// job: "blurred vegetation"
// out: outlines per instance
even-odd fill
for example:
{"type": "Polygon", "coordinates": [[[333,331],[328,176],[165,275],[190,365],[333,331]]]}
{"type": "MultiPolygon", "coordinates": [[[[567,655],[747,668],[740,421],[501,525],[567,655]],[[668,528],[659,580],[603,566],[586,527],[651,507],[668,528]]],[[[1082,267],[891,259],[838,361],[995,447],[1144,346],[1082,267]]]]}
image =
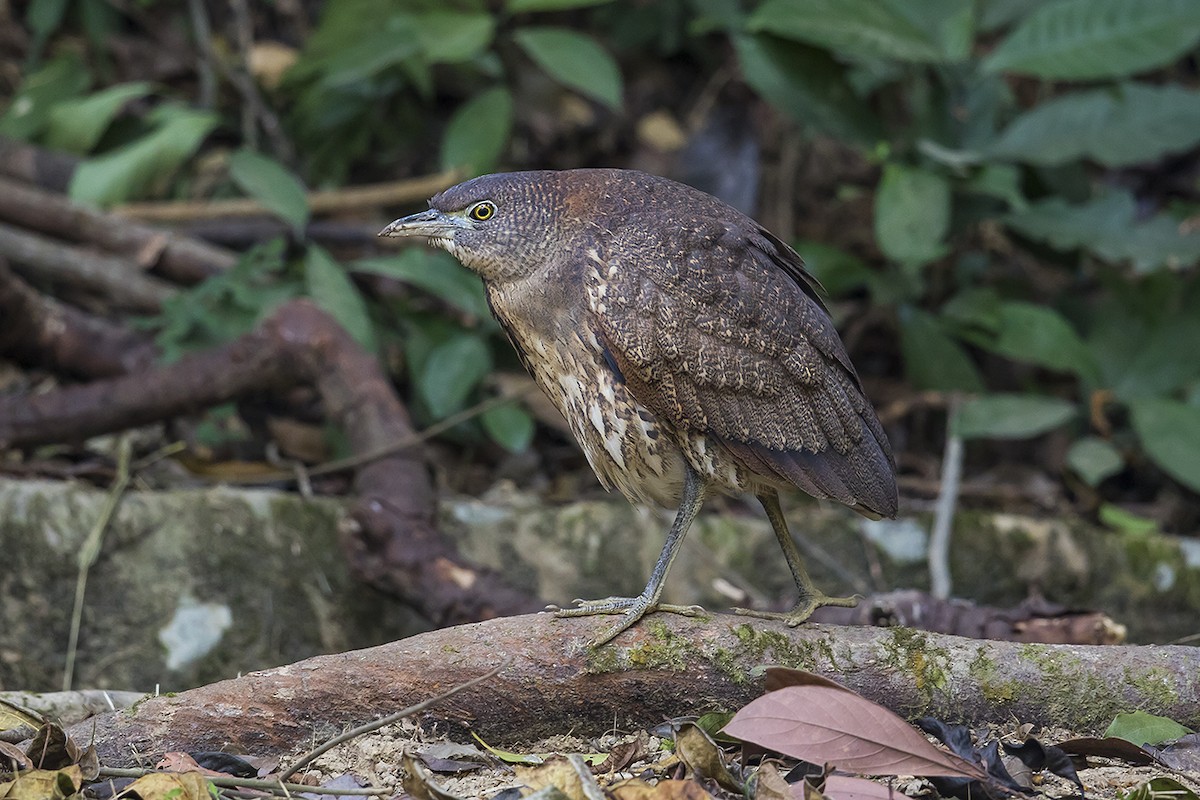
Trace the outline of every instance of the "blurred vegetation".
{"type": "MultiPolygon", "coordinates": [[[[304,186],[335,186],[454,168],[466,175],[497,169],[630,164],[640,121],[660,112],[681,121],[710,93],[749,99],[745,124],[781,141],[834,141],[872,176],[866,187],[848,179],[824,204],[851,203],[871,191],[860,222],[868,236],[830,227],[820,241],[796,241],[844,318],[872,308],[882,354],[853,352],[867,377],[904,381],[890,392],[961,392],[953,429],[966,439],[1025,441],[1053,433],[1060,449],[1005,446],[1010,459],[1046,458],[1043,468],[1109,523],[1137,527],[1137,517],[1112,511],[1111,502],[1149,502],[1164,490],[1195,505],[1200,490],[1200,61],[1200,3],[1190,0],[663,0],[656,2],[577,0],[338,0],[286,14],[281,2],[240,23],[254,53],[279,56],[282,67],[252,67],[224,29],[203,30],[225,14],[224,4],[189,3],[32,0],[23,20],[31,41],[21,81],[0,122],[0,133],[86,156],[69,190],[79,200],[107,206],[142,197],[255,196],[292,228],[290,242],[255,248],[235,272],[190,291],[158,320],[168,355],[240,333],[283,298],[309,293],[369,348],[401,347],[412,401],[426,420],[444,418],[477,399],[495,362],[513,363],[474,279],[442,255],[417,250],[341,261],[305,237],[304,186]],[[182,31],[213,74],[154,81],[123,71],[106,42],[165,26],[182,31]],[[237,76],[251,73],[279,130],[249,120],[237,76]],[[400,280],[415,289],[408,298],[381,298],[369,291],[368,273],[400,280]],[[223,156],[213,178],[211,154],[223,156]]],[[[481,428],[509,449],[526,447],[535,430],[530,416],[517,408],[490,411],[481,428]]],[[[940,449],[939,433],[909,431],[898,448],[940,449]]],[[[1174,525],[1195,528],[1200,512],[1177,514],[1174,525]]],[[[777,156],[779,142],[764,141],[761,159],[777,156]]]]}

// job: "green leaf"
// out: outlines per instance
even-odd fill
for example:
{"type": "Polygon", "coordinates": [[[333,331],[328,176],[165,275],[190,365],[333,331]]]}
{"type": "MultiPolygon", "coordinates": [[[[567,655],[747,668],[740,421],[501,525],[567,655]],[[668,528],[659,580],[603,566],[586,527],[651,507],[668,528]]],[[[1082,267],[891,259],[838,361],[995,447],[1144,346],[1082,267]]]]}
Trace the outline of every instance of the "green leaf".
{"type": "Polygon", "coordinates": [[[443,418],[461,409],[470,393],[489,372],[492,364],[490,351],[483,339],[478,336],[464,333],[455,336],[437,346],[429,353],[422,370],[418,388],[432,415],[436,418],[443,418]]]}
{"type": "Polygon", "coordinates": [[[412,285],[438,297],[450,305],[481,320],[492,319],[480,279],[447,253],[416,248],[408,248],[393,256],[366,258],[351,263],[350,270],[373,273],[396,279],[412,285]]]}
{"type": "Polygon", "coordinates": [[[370,352],[377,351],[377,342],[365,301],[344,270],[324,248],[311,244],[307,250],[304,261],[306,289],[308,294],[318,306],[329,314],[360,344],[370,352]]]}
{"type": "Polygon", "coordinates": [[[578,32],[564,28],[540,27],[525,27],[514,32],[513,38],[525,53],[553,78],[568,87],[579,91],[615,109],[620,107],[622,100],[622,80],[618,66],[610,54],[592,38],[578,32]]]}
{"type": "Polygon", "coordinates": [[[484,12],[464,12],[436,10],[412,15],[411,24],[426,60],[431,63],[458,63],[470,60],[484,51],[490,43],[494,33],[495,21],[491,14],[484,12]]]}
{"type": "MultiPolygon", "coordinates": [[[[323,86],[352,88],[385,70],[407,61],[422,52],[413,29],[395,30],[389,25],[366,32],[355,40],[348,42],[345,46],[309,63],[308,69],[324,66],[317,73],[323,86]]],[[[295,69],[303,73],[302,60],[295,69]]]]}
{"type": "Polygon", "coordinates": [[[898,262],[918,265],[934,260],[946,252],[944,241],[950,223],[950,190],[948,182],[940,175],[915,167],[892,163],[885,166],[883,176],[875,196],[875,232],[878,243],[885,255],[898,262]]]}
{"type": "Polygon", "coordinates": [[[526,12],[555,11],[606,4],[612,0],[507,0],[506,6],[509,13],[513,14],[526,12]]]}
{"type": "Polygon", "coordinates": [[[1099,374],[1091,352],[1068,321],[1052,308],[1023,302],[1007,302],[999,306],[996,337],[990,340],[980,340],[979,344],[1017,361],[1039,365],[1055,370],[1074,373],[1088,380],[1096,380],[1099,374]]]}
{"type": "Polygon", "coordinates": [[[1092,328],[1088,341],[1094,360],[1101,368],[1103,385],[1111,389],[1119,401],[1129,402],[1138,398],[1170,395],[1200,377],[1200,359],[1180,358],[1181,353],[1200,353],[1200,291],[1193,290],[1190,296],[1179,296],[1178,278],[1165,274],[1160,277],[1175,296],[1165,301],[1144,291],[1151,286],[1149,281],[1119,288],[1117,294],[1098,306],[1092,314],[1092,328]],[[1132,304],[1138,300],[1149,300],[1151,310],[1138,313],[1132,304]]]}
{"type": "Polygon", "coordinates": [[[749,17],[747,26],[750,31],[765,32],[809,43],[848,56],[863,59],[894,59],[919,62],[935,62],[945,60],[936,32],[919,27],[887,0],[768,0],[749,17]]]}
{"type": "Polygon", "coordinates": [[[1041,104],[1017,117],[984,152],[990,157],[1044,165],[1056,165],[1087,158],[1112,167],[1127,166],[1155,160],[1165,155],[1190,150],[1200,141],[1200,92],[1175,85],[1160,86],[1132,83],[1110,88],[1070,92],[1041,104]]]}
{"type": "Polygon", "coordinates": [[[73,174],[69,189],[71,200],[105,206],[120,203],[148,193],[163,191],[178,168],[191,157],[218,122],[215,114],[174,106],[160,106],[150,117],[159,126],[151,133],[125,146],[83,162],[73,174]]]}
{"type": "Polygon", "coordinates": [[[1113,530],[1128,536],[1144,536],[1159,532],[1159,525],[1155,520],[1135,514],[1111,503],[1104,503],[1099,507],[1098,516],[1100,523],[1113,530]]]}
{"type": "Polygon", "coordinates": [[[1033,204],[1026,211],[1006,216],[1006,223],[1021,234],[1050,244],[1061,250],[1086,249],[1104,260],[1117,263],[1130,261],[1138,272],[1149,272],[1166,267],[1174,269],[1186,268],[1200,261],[1200,232],[1181,232],[1180,222],[1166,214],[1160,214],[1144,221],[1138,221],[1136,201],[1127,191],[1112,190],[1084,204],[1072,205],[1059,196],[1033,204]]]}
{"type": "Polygon", "coordinates": [[[1146,398],[1136,400],[1130,405],[1133,426],[1147,453],[1155,463],[1171,476],[1194,491],[1200,492],[1200,408],[1165,398],[1146,398]]]}
{"type": "Polygon", "coordinates": [[[1035,395],[991,394],[969,400],[960,407],[956,416],[954,428],[957,435],[966,438],[1018,439],[1033,437],[1057,428],[1076,415],[1075,404],[1057,398],[1035,395]]]}
{"type": "Polygon", "coordinates": [[[1120,472],[1124,467],[1124,460],[1119,451],[1106,440],[1095,437],[1086,437],[1073,443],[1067,454],[1066,460],[1069,467],[1089,485],[1095,487],[1107,478],[1120,472]]]}
{"type": "Polygon", "coordinates": [[[292,172],[275,160],[250,150],[243,149],[234,153],[230,161],[230,176],[239,187],[292,227],[298,237],[302,235],[309,218],[309,209],[304,186],[292,172]]]}
{"type": "Polygon", "coordinates": [[[1142,783],[1127,791],[1118,791],[1119,800],[1198,800],[1198,796],[1194,791],[1173,778],[1165,777],[1156,777],[1142,783]]]}
{"type": "Polygon", "coordinates": [[[1140,746],[1148,744],[1155,745],[1192,733],[1190,729],[1168,718],[1154,715],[1141,711],[1117,714],[1104,733],[1104,737],[1114,737],[1124,739],[1140,746]]]}
{"type": "Polygon", "coordinates": [[[148,82],[134,82],[112,86],[83,98],[61,102],[51,107],[45,138],[49,146],[79,154],[86,154],[94,148],[113,120],[129,101],[151,94],[152,88],[148,82]]]}
{"type": "Polygon", "coordinates": [[[485,430],[492,439],[510,452],[519,453],[526,450],[533,438],[535,427],[533,419],[525,409],[515,404],[508,404],[492,408],[482,414],[480,418],[485,430]]]}
{"type": "Polygon", "coordinates": [[[934,42],[942,62],[962,62],[969,58],[974,43],[976,10],[973,2],[961,0],[923,0],[919,3],[908,0],[882,0],[892,11],[905,18],[934,42]]]}
{"type": "Polygon", "coordinates": [[[979,20],[978,25],[980,30],[984,32],[991,32],[1011,26],[1044,4],[1047,0],[980,0],[979,20]]]}
{"type": "Polygon", "coordinates": [[[849,82],[846,67],[823,50],[765,35],[736,35],[734,42],[741,68],[747,82],[757,93],[779,110],[799,122],[866,147],[873,145],[883,135],[873,111],[856,95],[849,82]]]}
{"type": "Polygon", "coordinates": [[[511,93],[504,87],[495,87],[479,94],[458,108],[449,123],[442,140],[441,161],[443,170],[460,168],[473,175],[489,171],[508,145],[513,121],[513,103],[511,93]]]}
{"type": "Polygon", "coordinates": [[[34,35],[38,46],[34,49],[40,50],[42,44],[59,29],[64,18],[67,5],[66,0],[32,0],[27,6],[25,16],[26,24],[34,35]]]}
{"type": "Polygon", "coordinates": [[[58,57],[35,72],[25,77],[0,118],[0,135],[27,141],[32,140],[40,134],[48,122],[52,108],[57,104],[77,96],[89,86],[91,80],[86,68],[78,57],[72,53],[58,57]]]}
{"type": "Polygon", "coordinates": [[[876,277],[876,273],[863,261],[849,252],[830,245],[812,240],[802,240],[795,243],[795,248],[803,257],[807,271],[816,278],[831,297],[840,297],[860,288],[870,288],[876,277]]]}
{"type": "Polygon", "coordinates": [[[904,309],[901,315],[901,348],[904,359],[906,375],[915,388],[922,390],[955,391],[978,393],[983,391],[984,385],[977,368],[961,345],[947,334],[934,316],[926,312],[914,309],[904,309]]]}
{"type": "Polygon", "coordinates": [[[1059,0],[1044,4],[1022,21],[982,64],[986,72],[1011,71],[1052,79],[1077,80],[1121,77],[1171,64],[1193,47],[1200,38],[1200,5],[1192,0],[1059,0]]]}

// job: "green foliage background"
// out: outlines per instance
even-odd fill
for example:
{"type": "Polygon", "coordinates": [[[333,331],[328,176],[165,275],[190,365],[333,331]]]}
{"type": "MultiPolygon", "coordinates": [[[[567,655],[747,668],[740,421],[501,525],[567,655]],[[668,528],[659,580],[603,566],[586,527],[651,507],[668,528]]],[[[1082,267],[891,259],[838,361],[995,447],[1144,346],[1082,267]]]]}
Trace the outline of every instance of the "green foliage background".
{"type": "MultiPolygon", "coordinates": [[[[731,0],[509,0],[505,2],[345,0],[326,3],[282,83],[265,93],[296,153],[272,152],[238,134],[236,96],[200,109],[189,93],[144,82],[106,82],[102,41],[131,22],[101,0],[33,0],[24,19],[38,46],[25,78],[0,121],[0,133],[86,155],[70,191],[78,199],[107,206],[137,197],[188,194],[199,153],[218,146],[230,151],[227,180],[214,191],[254,195],[295,230],[291,250],[255,251],[242,269],[167,310],[162,327],[168,351],[240,332],[281,298],[310,293],[371,348],[400,336],[414,401],[430,420],[453,414],[478,396],[484,376],[507,355],[474,279],[442,255],[414,251],[342,264],[305,238],[304,188],[393,177],[399,165],[427,172],[438,166],[472,174],[503,168],[563,166],[529,161],[537,151],[531,116],[558,113],[563,91],[592,108],[596,142],[617,140],[633,126],[628,84],[648,64],[669,64],[695,84],[678,88],[681,98],[724,71],[782,121],[788,137],[838,139],[878,170],[870,249],[835,240],[797,245],[836,300],[867,297],[894,333],[896,362],[912,389],[963,393],[954,430],[970,439],[1025,439],[1064,430],[1071,441],[1063,462],[1068,483],[1116,498],[1115,477],[1131,473],[1200,493],[1200,145],[1200,4],[1192,0],[731,0]],[[386,307],[348,278],[345,272],[395,277],[435,301],[386,307]]],[[[480,428],[509,448],[525,447],[534,431],[527,413],[497,409],[480,428]]],[[[620,165],[621,152],[596,144],[578,148],[588,163],[620,165]]],[[[183,6],[145,2],[189,25],[183,6]]]]}

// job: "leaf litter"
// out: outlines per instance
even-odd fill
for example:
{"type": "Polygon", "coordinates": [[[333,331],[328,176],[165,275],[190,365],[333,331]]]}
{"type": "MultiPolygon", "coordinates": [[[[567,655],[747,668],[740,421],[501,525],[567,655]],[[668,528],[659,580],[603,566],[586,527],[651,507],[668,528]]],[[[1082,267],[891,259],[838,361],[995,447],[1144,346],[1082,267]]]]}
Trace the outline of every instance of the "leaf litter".
{"type": "Polygon", "coordinates": [[[89,797],[188,799],[248,794],[330,799],[350,790],[417,800],[718,800],[879,800],[883,798],[992,797],[1114,797],[1123,800],[1199,800],[1200,774],[1195,771],[1196,734],[1141,747],[1121,738],[1081,738],[1064,731],[1042,730],[1036,739],[1030,726],[975,730],[930,719],[920,721],[947,750],[889,711],[828,680],[807,673],[773,668],[767,674],[769,693],[744,707],[719,731],[720,715],[669,721],[650,732],[612,733],[589,740],[564,735],[510,750],[449,741],[436,730],[425,731],[409,717],[351,738],[339,738],[308,753],[267,760],[205,752],[169,754],[158,767],[176,771],[114,779],[96,766],[94,749],[80,747],[52,723],[44,723],[23,747],[9,746],[0,762],[0,798],[89,797]],[[890,776],[871,781],[844,770],[890,776]],[[286,790],[273,777],[295,774],[286,790]],[[305,765],[301,771],[280,768],[280,764],[305,765]],[[1168,755],[1182,765],[1173,770],[1168,755]]]}

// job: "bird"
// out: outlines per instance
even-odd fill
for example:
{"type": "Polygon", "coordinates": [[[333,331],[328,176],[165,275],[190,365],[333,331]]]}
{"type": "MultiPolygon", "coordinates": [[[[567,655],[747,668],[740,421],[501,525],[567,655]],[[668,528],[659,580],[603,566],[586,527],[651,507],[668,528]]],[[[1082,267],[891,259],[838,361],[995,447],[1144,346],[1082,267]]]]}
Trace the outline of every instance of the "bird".
{"type": "Polygon", "coordinates": [[[794,249],[746,215],[699,189],[641,171],[596,168],[495,173],[470,179],[432,196],[428,209],[390,222],[379,236],[424,238],[429,246],[443,249],[482,278],[489,307],[533,379],[560,410],[601,484],[620,491],[630,502],[678,509],[660,555],[640,596],[575,601],[571,608],[549,607],[558,617],[621,615],[592,645],[607,643],[652,611],[697,615],[703,609],[660,602],[665,578],[691,524],[709,493],[754,494],[761,503],[793,576],[799,600],[788,613],[734,608],[735,613],[801,624],[820,606],[853,606],[858,598],[829,596],[813,585],[780,506],[779,491],[799,489],[816,498],[838,501],[873,519],[896,516],[898,503],[892,448],[822,299],[823,291],[794,249]]]}

